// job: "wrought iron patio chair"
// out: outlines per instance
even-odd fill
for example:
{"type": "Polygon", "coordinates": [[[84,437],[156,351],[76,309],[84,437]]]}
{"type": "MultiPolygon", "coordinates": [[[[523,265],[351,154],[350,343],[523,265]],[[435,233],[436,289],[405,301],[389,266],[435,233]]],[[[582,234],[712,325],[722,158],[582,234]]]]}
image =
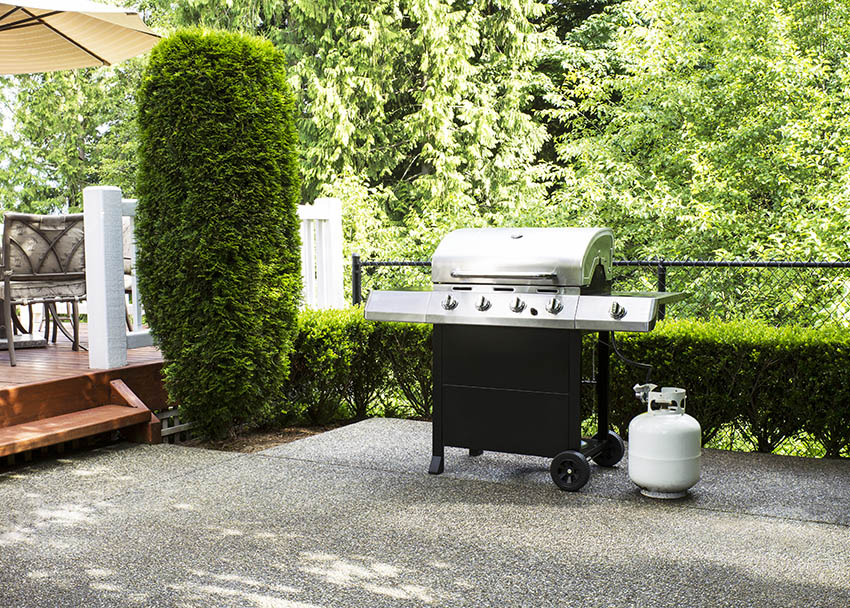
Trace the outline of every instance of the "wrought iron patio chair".
{"type": "Polygon", "coordinates": [[[8,212],[4,216],[3,251],[3,319],[11,365],[16,366],[14,343],[15,323],[14,307],[21,305],[44,304],[45,339],[49,339],[50,319],[54,320],[53,341],[56,341],[56,327],[73,342],[72,350],[79,350],[79,302],[86,297],[83,214],[55,215],[38,215],[8,212]],[[72,307],[71,322],[73,335],[69,333],[62,324],[56,309],[56,303],[70,303],[72,307]]]}
{"type": "Polygon", "coordinates": [[[131,218],[124,216],[122,220],[123,267],[124,273],[125,311],[125,320],[128,332],[133,330],[133,324],[130,312],[132,305],[132,284],[135,271],[133,267],[134,230],[131,222],[131,218]]]}

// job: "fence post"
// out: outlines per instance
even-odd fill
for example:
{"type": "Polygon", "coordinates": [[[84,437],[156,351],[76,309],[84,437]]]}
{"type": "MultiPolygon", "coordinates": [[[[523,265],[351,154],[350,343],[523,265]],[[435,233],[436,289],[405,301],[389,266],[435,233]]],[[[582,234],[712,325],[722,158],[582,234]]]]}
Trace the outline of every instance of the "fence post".
{"type": "Polygon", "coordinates": [[[352,305],[359,305],[362,300],[362,269],[359,254],[353,252],[352,257],[352,305]]]}
{"type": "Polygon", "coordinates": [[[89,367],[100,369],[120,367],[127,365],[127,341],[125,325],[125,311],[123,279],[122,214],[122,194],[119,187],[86,187],[83,192],[84,210],[86,272],[89,345],[89,367]]]}
{"type": "MultiPolygon", "coordinates": [[[[662,292],[666,292],[666,280],[667,270],[663,260],[658,260],[657,273],[657,291],[662,292]]],[[[662,304],[659,307],[657,318],[662,321],[665,318],[666,310],[666,305],[662,304]]]]}

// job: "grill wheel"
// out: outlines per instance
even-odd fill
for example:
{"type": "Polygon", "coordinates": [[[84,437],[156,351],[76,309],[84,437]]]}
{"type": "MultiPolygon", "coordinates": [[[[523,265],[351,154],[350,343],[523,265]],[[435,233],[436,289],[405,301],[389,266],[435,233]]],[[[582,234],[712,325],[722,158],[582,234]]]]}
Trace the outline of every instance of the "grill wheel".
{"type": "Polygon", "coordinates": [[[568,450],[557,454],[552,461],[550,467],[550,474],[555,484],[561,489],[567,491],[576,491],[582,488],[588,482],[590,475],[590,466],[585,456],[581,453],[577,451],[568,450]]]}
{"type": "Polygon", "coordinates": [[[605,445],[601,453],[594,457],[593,459],[596,464],[603,467],[612,467],[619,463],[623,457],[625,452],[624,442],[616,432],[609,430],[606,438],[605,445]]]}

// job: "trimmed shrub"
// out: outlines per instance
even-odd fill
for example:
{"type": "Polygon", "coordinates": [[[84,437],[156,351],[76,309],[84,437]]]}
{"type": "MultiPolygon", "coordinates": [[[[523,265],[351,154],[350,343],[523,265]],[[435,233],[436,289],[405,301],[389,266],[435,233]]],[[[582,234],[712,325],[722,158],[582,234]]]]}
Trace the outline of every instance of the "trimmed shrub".
{"type": "Polygon", "coordinates": [[[285,80],[284,56],[267,41],[239,34],[185,30],[162,40],[152,52],[138,95],[140,133],[137,225],[139,284],[151,330],[165,358],[165,382],[170,398],[180,405],[182,415],[196,423],[201,433],[212,438],[223,437],[236,424],[265,417],[272,401],[279,400],[288,369],[288,359],[300,291],[299,233],[296,209],[299,193],[293,99],[285,80]]]}
{"type": "MultiPolygon", "coordinates": [[[[737,416],[741,406],[735,402],[748,380],[738,374],[744,363],[745,353],[730,346],[736,335],[733,329],[719,329],[713,325],[687,321],[670,321],[659,325],[654,331],[646,333],[615,333],[620,352],[630,360],[653,365],[652,382],[665,386],[680,386],[688,391],[688,411],[701,423],[703,444],[709,441],[737,416]]],[[[625,438],[632,418],[646,409],[634,395],[633,386],[645,381],[645,370],[628,366],[612,353],[611,362],[611,424],[625,438]]]]}
{"type": "MultiPolygon", "coordinates": [[[[659,385],[684,387],[689,393],[688,411],[701,422],[704,444],[733,427],[753,450],[772,452],[784,442],[805,431],[822,444],[827,457],[850,456],[850,332],[840,329],[773,328],[759,323],[712,323],[680,320],[661,323],[650,333],[616,334],[620,353],[632,360],[653,364],[652,380],[659,385]]],[[[415,417],[429,418],[432,406],[431,349],[431,325],[365,322],[359,307],[343,311],[303,311],[299,317],[299,331],[292,360],[289,406],[279,412],[278,423],[300,418],[319,425],[340,418],[391,413],[392,399],[381,399],[401,392],[415,417]]],[[[633,393],[633,385],[645,381],[645,370],[627,366],[613,353],[611,357],[611,425],[625,437],[630,420],[644,409],[633,393]]],[[[592,375],[595,334],[587,334],[583,346],[583,378],[592,375]]],[[[588,419],[595,411],[593,387],[583,387],[582,414],[588,419]]],[[[518,406],[516,416],[535,415],[518,406]]]]}
{"type": "Polygon", "coordinates": [[[350,410],[350,414],[356,419],[363,419],[375,413],[376,402],[385,392],[390,380],[390,374],[386,344],[386,335],[381,324],[365,320],[362,307],[353,307],[347,311],[347,337],[351,350],[351,362],[349,370],[343,382],[343,397],[350,410]]]}
{"type": "MultiPolygon", "coordinates": [[[[772,452],[787,439],[805,430],[822,443],[828,456],[838,456],[850,449],[850,364],[850,334],[846,330],[791,327],[775,328],[756,322],[719,323],[680,320],[661,323],[655,331],[644,334],[619,334],[620,351],[630,359],[654,364],[653,381],[659,385],[684,387],[689,393],[688,411],[702,424],[704,442],[710,441],[722,429],[731,426],[737,429],[755,451],[772,452]]],[[[626,432],[630,419],[642,411],[642,405],[633,397],[632,385],[643,380],[643,374],[612,358],[611,420],[621,433],[626,432]]]]}
{"type": "Polygon", "coordinates": [[[278,413],[278,419],[290,420],[294,418],[304,419],[313,424],[326,424],[337,418],[344,402],[354,349],[351,339],[352,312],[343,310],[304,310],[299,314],[296,335],[291,357],[290,380],[287,393],[288,399],[287,408],[278,413]]]}
{"type": "Polygon", "coordinates": [[[799,335],[796,362],[797,376],[790,385],[795,401],[803,411],[804,429],[818,440],[824,449],[826,458],[850,457],[850,377],[850,332],[843,328],[827,328],[812,332],[803,332],[799,335]]]}
{"type": "MultiPolygon", "coordinates": [[[[421,329],[402,324],[375,323],[364,319],[362,306],[345,310],[305,310],[300,313],[291,361],[287,400],[275,413],[274,422],[281,425],[301,420],[311,424],[324,424],[341,419],[360,419],[373,415],[394,414],[392,397],[398,390],[394,369],[403,380],[426,376],[428,401],[424,402],[418,390],[410,390],[416,402],[410,409],[430,407],[430,326],[423,326],[428,329],[424,349],[421,329]],[[427,374],[422,373],[422,358],[428,359],[427,374]]],[[[426,383],[422,378],[423,392],[426,383]]]]}
{"type": "Polygon", "coordinates": [[[416,417],[427,418],[431,416],[433,401],[432,363],[433,355],[431,336],[433,327],[428,324],[382,323],[383,345],[385,346],[394,382],[411,407],[416,417]]]}

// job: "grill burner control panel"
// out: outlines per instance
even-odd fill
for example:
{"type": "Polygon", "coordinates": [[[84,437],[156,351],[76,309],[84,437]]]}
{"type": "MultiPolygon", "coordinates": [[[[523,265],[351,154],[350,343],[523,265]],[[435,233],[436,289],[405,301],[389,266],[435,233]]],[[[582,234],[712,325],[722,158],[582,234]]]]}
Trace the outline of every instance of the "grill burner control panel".
{"type": "Polygon", "coordinates": [[[627,294],[597,295],[578,295],[525,292],[521,293],[496,291],[480,292],[465,290],[461,291],[378,291],[370,293],[365,312],[366,318],[371,320],[474,325],[493,325],[523,327],[540,327],[566,329],[628,331],[650,331],[655,325],[658,305],[681,299],[682,293],[649,293],[631,292],[627,294]]]}

